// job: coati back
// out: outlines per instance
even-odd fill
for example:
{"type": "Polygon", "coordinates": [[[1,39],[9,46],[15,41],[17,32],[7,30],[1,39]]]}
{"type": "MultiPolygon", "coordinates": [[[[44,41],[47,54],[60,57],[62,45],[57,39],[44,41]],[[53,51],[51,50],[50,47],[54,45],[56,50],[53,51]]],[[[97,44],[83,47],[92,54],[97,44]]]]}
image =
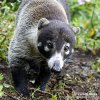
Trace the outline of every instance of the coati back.
{"type": "MultiPolygon", "coordinates": [[[[32,69],[40,74],[37,77],[33,86],[36,87],[40,87],[41,90],[45,90],[45,88],[46,84],[50,77],[52,71],[53,72],[60,72],[62,68],[64,65],[64,61],[72,54],[72,50],[74,46],[75,42],[75,37],[73,28],[70,26],[66,12],[63,6],[62,7],[63,3],[61,4],[61,0],[23,0],[19,8],[18,14],[17,14],[15,31],[9,46],[9,50],[8,55],[9,65],[11,69],[12,76],[14,85],[16,90],[24,95],[28,95],[27,85],[28,83],[27,72],[31,70],[32,69]]],[[[64,3],[65,1],[66,0],[62,0],[64,3]]]]}

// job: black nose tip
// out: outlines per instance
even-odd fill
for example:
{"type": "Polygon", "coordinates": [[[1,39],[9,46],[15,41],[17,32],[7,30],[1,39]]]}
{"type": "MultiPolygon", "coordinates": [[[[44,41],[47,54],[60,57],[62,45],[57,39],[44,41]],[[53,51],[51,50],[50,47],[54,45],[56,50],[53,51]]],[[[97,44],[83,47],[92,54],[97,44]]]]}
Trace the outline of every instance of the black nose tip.
{"type": "Polygon", "coordinates": [[[60,73],[61,71],[62,70],[58,71],[57,71],[52,68],[51,71],[52,72],[56,74],[60,73]]]}

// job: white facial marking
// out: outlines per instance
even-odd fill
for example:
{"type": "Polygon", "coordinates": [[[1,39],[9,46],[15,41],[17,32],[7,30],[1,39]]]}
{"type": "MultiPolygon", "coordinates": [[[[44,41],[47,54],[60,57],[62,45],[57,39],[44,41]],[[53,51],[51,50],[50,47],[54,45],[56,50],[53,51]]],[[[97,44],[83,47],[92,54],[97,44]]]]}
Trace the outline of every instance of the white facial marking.
{"type": "Polygon", "coordinates": [[[39,47],[42,46],[42,42],[39,42],[37,46],[39,47]]]}
{"type": "Polygon", "coordinates": [[[46,46],[45,45],[44,49],[46,52],[50,51],[48,47],[46,46]]]}
{"type": "Polygon", "coordinates": [[[48,65],[51,70],[52,68],[56,70],[56,71],[60,71],[62,68],[64,64],[63,58],[61,54],[62,53],[58,53],[56,52],[48,61],[48,65]],[[56,62],[58,66],[55,66],[55,64],[56,62]]]}
{"type": "Polygon", "coordinates": [[[66,46],[70,47],[70,43],[67,43],[66,46]]]}
{"type": "Polygon", "coordinates": [[[70,50],[69,50],[64,53],[67,55],[70,53],[70,50]]]}
{"type": "Polygon", "coordinates": [[[51,43],[50,39],[49,41],[48,39],[47,43],[51,43]]]}
{"type": "Polygon", "coordinates": [[[72,53],[74,53],[74,49],[72,49],[72,53]]]}

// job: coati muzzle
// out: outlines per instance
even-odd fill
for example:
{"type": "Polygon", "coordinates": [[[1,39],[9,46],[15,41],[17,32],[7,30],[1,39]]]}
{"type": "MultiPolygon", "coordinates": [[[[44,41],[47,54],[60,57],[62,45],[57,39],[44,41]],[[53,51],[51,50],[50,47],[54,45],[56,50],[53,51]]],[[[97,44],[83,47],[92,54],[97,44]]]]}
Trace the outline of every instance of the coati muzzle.
{"type": "Polygon", "coordinates": [[[51,57],[48,61],[48,65],[52,72],[60,72],[64,64],[63,57],[61,54],[62,53],[55,53],[55,55],[51,57]]]}
{"type": "Polygon", "coordinates": [[[54,63],[54,64],[51,70],[53,72],[60,72],[61,70],[60,65],[60,61],[58,60],[57,59],[54,63]]]}

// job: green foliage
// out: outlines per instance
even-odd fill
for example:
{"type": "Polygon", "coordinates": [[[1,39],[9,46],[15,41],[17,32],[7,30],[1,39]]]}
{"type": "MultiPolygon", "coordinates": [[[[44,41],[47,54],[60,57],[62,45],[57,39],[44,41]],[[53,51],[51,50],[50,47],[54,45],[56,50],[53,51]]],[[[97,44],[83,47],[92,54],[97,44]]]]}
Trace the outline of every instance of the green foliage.
{"type": "Polygon", "coordinates": [[[0,62],[2,60],[6,60],[7,50],[9,41],[14,31],[15,17],[15,11],[17,10],[19,2],[18,4],[18,2],[12,3],[9,2],[8,4],[6,1],[7,0],[2,1],[4,2],[0,1],[0,24],[1,22],[0,27],[0,62]]]}
{"type": "Polygon", "coordinates": [[[74,100],[72,96],[68,95],[66,98],[66,100],[74,100]]]}
{"type": "Polygon", "coordinates": [[[3,87],[2,83],[1,85],[0,83],[0,99],[3,95],[4,97],[3,87]]]}
{"type": "Polygon", "coordinates": [[[5,89],[9,91],[11,93],[16,93],[16,92],[13,86],[5,82],[5,79],[3,74],[1,72],[0,75],[0,98],[3,98],[1,97],[6,96],[7,92],[6,94],[5,89]]]}
{"type": "MultiPolygon", "coordinates": [[[[3,95],[4,96],[3,86],[4,85],[0,83],[0,99],[3,95]]],[[[3,74],[0,73],[0,80],[1,82],[4,78],[3,74]]]]}
{"type": "Polygon", "coordinates": [[[94,54],[96,54],[97,51],[100,50],[100,45],[99,47],[100,43],[100,15],[99,17],[100,13],[100,5],[99,0],[92,0],[92,2],[88,2],[83,5],[79,5],[77,1],[78,0],[75,0],[71,1],[73,0],[69,1],[71,14],[72,18],[71,16],[72,23],[73,25],[78,26],[82,29],[81,30],[80,34],[77,35],[77,37],[76,48],[80,48],[80,49],[88,51],[86,50],[88,50],[92,52],[94,54]]]}
{"type": "Polygon", "coordinates": [[[4,77],[3,74],[0,73],[0,81],[2,81],[4,77]]]}
{"type": "Polygon", "coordinates": [[[96,72],[100,72],[100,58],[98,58],[93,62],[92,67],[92,69],[98,71],[96,72]]]}
{"type": "Polygon", "coordinates": [[[55,95],[54,94],[50,100],[57,100],[57,96],[55,95]]]}

